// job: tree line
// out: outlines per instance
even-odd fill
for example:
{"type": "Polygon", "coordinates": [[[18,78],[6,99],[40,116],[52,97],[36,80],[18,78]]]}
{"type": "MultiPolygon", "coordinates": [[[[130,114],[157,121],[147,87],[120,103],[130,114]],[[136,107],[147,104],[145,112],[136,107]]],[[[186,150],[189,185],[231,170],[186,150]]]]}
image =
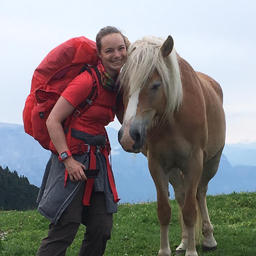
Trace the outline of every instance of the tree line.
{"type": "Polygon", "coordinates": [[[30,184],[28,179],[24,176],[19,176],[16,171],[12,172],[6,167],[4,170],[0,165],[0,210],[25,210],[36,209],[37,205],[36,200],[39,188],[35,186],[30,184]]]}

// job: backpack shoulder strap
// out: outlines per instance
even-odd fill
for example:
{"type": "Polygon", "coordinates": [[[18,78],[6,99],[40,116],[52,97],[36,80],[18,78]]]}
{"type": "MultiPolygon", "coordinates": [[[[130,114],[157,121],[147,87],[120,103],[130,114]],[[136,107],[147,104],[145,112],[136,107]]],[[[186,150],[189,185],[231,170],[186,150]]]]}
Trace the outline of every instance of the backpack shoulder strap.
{"type": "Polygon", "coordinates": [[[97,67],[95,66],[90,66],[86,64],[86,65],[83,66],[79,74],[85,71],[86,71],[95,79],[95,83],[93,84],[92,89],[88,96],[87,97],[76,109],[74,113],[74,116],[77,117],[86,111],[93,103],[97,97],[98,93],[98,87],[101,82],[101,77],[97,67]],[[92,71],[91,68],[95,71],[96,77],[95,76],[92,71]]]}

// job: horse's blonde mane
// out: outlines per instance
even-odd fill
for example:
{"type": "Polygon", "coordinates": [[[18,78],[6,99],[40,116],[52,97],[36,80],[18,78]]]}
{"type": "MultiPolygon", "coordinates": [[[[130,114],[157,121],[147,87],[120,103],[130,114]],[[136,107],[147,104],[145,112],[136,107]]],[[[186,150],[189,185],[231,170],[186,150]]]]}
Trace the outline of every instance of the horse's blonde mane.
{"type": "Polygon", "coordinates": [[[129,91],[130,95],[132,94],[139,88],[146,84],[146,83],[156,69],[162,79],[162,81],[167,99],[166,114],[167,112],[169,117],[181,104],[183,95],[182,91],[182,87],[179,66],[176,51],[173,49],[172,53],[167,57],[164,58],[160,49],[165,40],[151,36],[149,37],[145,37],[140,40],[138,40],[129,46],[128,54],[128,58],[120,74],[120,78],[121,86],[124,87],[125,91],[129,91]]]}

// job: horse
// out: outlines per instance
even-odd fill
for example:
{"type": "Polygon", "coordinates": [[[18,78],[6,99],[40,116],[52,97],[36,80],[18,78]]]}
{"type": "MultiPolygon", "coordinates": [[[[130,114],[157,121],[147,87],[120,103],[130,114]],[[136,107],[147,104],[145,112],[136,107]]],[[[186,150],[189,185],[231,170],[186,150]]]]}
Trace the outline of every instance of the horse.
{"type": "Polygon", "coordinates": [[[123,123],[118,133],[118,140],[125,151],[136,153],[142,152],[147,158],[149,170],[156,188],[157,198],[157,213],[160,225],[160,243],[159,256],[171,256],[169,241],[169,224],[171,220],[171,208],[169,200],[168,182],[172,185],[176,199],[181,210],[181,243],[176,249],[177,254],[185,252],[185,256],[197,256],[195,241],[195,225],[200,215],[203,239],[202,244],[204,249],[216,249],[217,243],[213,235],[213,226],[210,221],[206,200],[206,196],[209,182],[217,172],[220,160],[225,143],[225,114],[223,108],[223,93],[219,84],[209,76],[194,70],[189,63],[179,56],[174,47],[174,39],[169,35],[166,40],[157,37],[149,36],[136,41],[129,46],[127,60],[120,74],[120,84],[123,91],[124,113],[123,123]]]}

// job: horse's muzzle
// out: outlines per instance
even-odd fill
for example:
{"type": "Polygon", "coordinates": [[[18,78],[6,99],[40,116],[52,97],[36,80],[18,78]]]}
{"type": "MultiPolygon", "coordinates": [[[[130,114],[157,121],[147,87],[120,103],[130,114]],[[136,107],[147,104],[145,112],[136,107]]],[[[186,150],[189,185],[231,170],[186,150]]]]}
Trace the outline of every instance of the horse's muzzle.
{"type": "Polygon", "coordinates": [[[145,141],[145,133],[142,134],[140,130],[135,124],[130,125],[129,126],[123,125],[121,129],[119,130],[118,134],[118,138],[119,142],[122,146],[125,151],[135,153],[140,153],[145,141]]]}

